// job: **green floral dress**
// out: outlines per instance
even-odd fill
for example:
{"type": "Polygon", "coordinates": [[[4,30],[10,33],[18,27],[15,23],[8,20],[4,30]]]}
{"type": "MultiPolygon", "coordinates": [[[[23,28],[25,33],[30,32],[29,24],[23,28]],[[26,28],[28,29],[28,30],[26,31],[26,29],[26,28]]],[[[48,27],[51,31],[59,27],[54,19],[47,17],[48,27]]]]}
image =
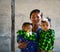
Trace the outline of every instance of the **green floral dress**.
{"type": "Polygon", "coordinates": [[[54,47],[55,34],[55,31],[53,29],[49,29],[48,31],[41,30],[39,33],[39,37],[38,46],[39,50],[44,50],[46,52],[51,52],[51,51],[54,47]]]}

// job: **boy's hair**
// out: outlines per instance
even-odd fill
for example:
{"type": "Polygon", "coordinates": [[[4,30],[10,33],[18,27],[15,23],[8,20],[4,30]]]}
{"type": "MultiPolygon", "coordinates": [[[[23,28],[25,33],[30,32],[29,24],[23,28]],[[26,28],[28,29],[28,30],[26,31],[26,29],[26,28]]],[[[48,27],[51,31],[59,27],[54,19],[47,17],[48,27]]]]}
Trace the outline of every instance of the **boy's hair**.
{"type": "Polygon", "coordinates": [[[33,10],[32,10],[30,14],[30,19],[33,12],[34,14],[35,12],[40,13],[40,10],[39,9],[35,9],[33,10]]]}
{"type": "Polygon", "coordinates": [[[27,25],[31,25],[32,27],[32,23],[28,22],[24,22],[22,26],[22,27],[27,25]]]}
{"type": "Polygon", "coordinates": [[[51,19],[48,17],[45,18],[41,20],[42,23],[49,22],[51,25],[51,19]]]}

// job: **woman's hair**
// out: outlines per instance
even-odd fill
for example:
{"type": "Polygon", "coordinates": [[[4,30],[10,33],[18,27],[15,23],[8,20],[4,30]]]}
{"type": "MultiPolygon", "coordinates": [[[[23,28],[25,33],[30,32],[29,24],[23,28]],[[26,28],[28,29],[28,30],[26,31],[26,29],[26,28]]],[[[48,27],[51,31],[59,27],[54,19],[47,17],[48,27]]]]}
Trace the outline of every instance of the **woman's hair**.
{"type": "Polygon", "coordinates": [[[40,13],[40,10],[39,9],[36,9],[32,10],[30,14],[30,19],[33,12],[34,14],[35,12],[38,13],[40,13]]]}

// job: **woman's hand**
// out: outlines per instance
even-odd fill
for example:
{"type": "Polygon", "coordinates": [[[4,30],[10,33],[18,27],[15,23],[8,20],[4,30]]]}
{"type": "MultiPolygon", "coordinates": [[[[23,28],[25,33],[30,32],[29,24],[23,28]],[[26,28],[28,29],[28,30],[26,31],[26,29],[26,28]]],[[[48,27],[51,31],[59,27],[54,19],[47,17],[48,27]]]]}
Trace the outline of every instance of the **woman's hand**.
{"type": "Polygon", "coordinates": [[[22,49],[26,48],[27,44],[27,42],[20,42],[18,45],[18,46],[19,49],[24,48],[22,49]]]}

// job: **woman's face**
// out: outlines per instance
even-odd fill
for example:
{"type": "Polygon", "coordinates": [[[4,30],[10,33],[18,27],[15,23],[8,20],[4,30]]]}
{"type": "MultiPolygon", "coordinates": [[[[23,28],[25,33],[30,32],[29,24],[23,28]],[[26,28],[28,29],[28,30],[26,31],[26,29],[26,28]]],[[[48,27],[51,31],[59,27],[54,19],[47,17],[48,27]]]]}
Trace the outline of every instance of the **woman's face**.
{"type": "Polygon", "coordinates": [[[32,23],[35,24],[39,24],[41,21],[41,14],[40,13],[34,12],[33,14],[32,12],[31,19],[32,23]]]}

